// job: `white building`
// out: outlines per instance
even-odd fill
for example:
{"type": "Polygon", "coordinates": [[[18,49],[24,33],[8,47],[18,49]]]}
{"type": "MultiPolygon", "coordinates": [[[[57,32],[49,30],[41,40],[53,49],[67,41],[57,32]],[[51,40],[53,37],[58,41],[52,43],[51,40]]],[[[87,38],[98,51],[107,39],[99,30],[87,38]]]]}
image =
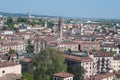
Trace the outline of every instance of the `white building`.
{"type": "Polygon", "coordinates": [[[87,56],[80,56],[68,55],[64,55],[65,59],[65,62],[68,66],[73,65],[82,66],[83,67],[85,71],[84,75],[84,79],[89,77],[96,74],[94,74],[93,60],[91,57],[87,56]]]}
{"type": "Polygon", "coordinates": [[[114,57],[113,62],[113,70],[116,71],[120,71],[120,57],[114,57]]]}
{"type": "Polygon", "coordinates": [[[4,76],[4,75],[12,73],[17,74],[21,74],[21,65],[17,63],[13,62],[9,62],[11,61],[8,62],[0,63],[0,77],[4,76]]]}
{"type": "Polygon", "coordinates": [[[94,58],[93,57],[94,61],[94,69],[95,75],[97,73],[101,73],[102,72],[111,70],[113,67],[113,57],[110,53],[104,52],[95,52],[94,54],[93,52],[94,58]]]}
{"type": "Polygon", "coordinates": [[[14,32],[9,30],[10,31],[5,31],[1,34],[8,35],[13,35],[14,32]]]}

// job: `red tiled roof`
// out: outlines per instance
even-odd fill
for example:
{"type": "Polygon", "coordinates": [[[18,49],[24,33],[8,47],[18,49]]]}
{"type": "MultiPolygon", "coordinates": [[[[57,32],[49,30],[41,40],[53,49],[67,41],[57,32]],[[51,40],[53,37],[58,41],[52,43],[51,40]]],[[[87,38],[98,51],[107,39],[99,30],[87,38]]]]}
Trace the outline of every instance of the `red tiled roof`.
{"type": "Polygon", "coordinates": [[[1,77],[0,76],[0,80],[12,80],[13,78],[18,79],[20,79],[22,75],[20,74],[19,74],[10,73],[5,75],[1,77]]]}
{"type": "Polygon", "coordinates": [[[0,68],[5,67],[14,66],[19,64],[14,62],[8,61],[10,62],[6,62],[0,63],[0,68]]]}
{"type": "Polygon", "coordinates": [[[83,80],[98,80],[102,79],[112,76],[116,75],[113,73],[106,73],[104,74],[98,74],[86,79],[83,80]]]}
{"type": "Polygon", "coordinates": [[[32,33],[28,33],[27,31],[23,32],[16,33],[16,35],[32,35],[32,33]]]}
{"type": "Polygon", "coordinates": [[[70,55],[64,55],[65,58],[71,60],[78,62],[86,62],[93,61],[93,59],[87,56],[88,57],[82,57],[70,55]]]}
{"type": "Polygon", "coordinates": [[[90,53],[92,54],[96,57],[113,57],[113,55],[108,52],[103,52],[105,51],[101,52],[103,51],[99,52],[94,52],[90,53]]]}
{"type": "Polygon", "coordinates": [[[48,36],[44,38],[45,41],[50,42],[55,41],[57,39],[54,37],[48,36]]]}
{"type": "Polygon", "coordinates": [[[22,43],[18,42],[8,42],[10,43],[5,43],[1,45],[4,46],[9,46],[20,45],[25,44],[25,42],[22,43]]]}
{"type": "Polygon", "coordinates": [[[20,61],[27,62],[31,62],[33,60],[29,58],[24,58],[20,61]]]}
{"type": "Polygon", "coordinates": [[[10,57],[17,57],[17,55],[15,54],[9,54],[10,57]]]}
{"type": "Polygon", "coordinates": [[[77,42],[69,41],[65,41],[63,42],[58,43],[60,44],[79,44],[77,42]]]}
{"type": "Polygon", "coordinates": [[[10,56],[6,55],[3,55],[1,58],[1,60],[9,60],[10,56]]]}
{"type": "Polygon", "coordinates": [[[112,48],[118,48],[118,46],[113,44],[106,44],[101,47],[112,48]]]}
{"type": "Polygon", "coordinates": [[[99,44],[99,42],[97,41],[81,41],[81,44],[99,44]]]}
{"type": "Polygon", "coordinates": [[[65,72],[59,72],[61,73],[56,73],[52,75],[54,76],[64,78],[75,76],[73,74],[65,72]]]}
{"type": "Polygon", "coordinates": [[[120,75],[120,72],[118,71],[114,73],[116,74],[114,75],[120,75]]]}
{"type": "Polygon", "coordinates": [[[120,60],[120,57],[118,56],[117,56],[112,59],[116,60],[120,60]]]}
{"type": "Polygon", "coordinates": [[[43,28],[45,29],[41,29],[41,32],[50,32],[52,31],[48,28],[43,28]]]}

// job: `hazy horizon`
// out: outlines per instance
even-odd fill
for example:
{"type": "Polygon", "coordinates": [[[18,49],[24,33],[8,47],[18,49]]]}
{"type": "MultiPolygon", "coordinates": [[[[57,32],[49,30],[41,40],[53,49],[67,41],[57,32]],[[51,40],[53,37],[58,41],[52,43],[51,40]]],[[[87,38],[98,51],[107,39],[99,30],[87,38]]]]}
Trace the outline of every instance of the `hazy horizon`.
{"type": "Polygon", "coordinates": [[[18,0],[20,1],[14,0],[9,1],[7,0],[1,0],[0,3],[0,12],[18,13],[28,13],[30,9],[31,10],[31,14],[42,15],[59,16],[72,17],[76,17],[80,18],[78,17],[89,18],[111,18],[120,19],[120,14],[119,16],[120,12],[119,9],[120,7],[119,2],[120,4],[120,0],[108,0],[110,1],[106,0],[73,0],[75,1],[71,0],[72,1],[68,0],[50,0],[52,1],[44,0],[45,1],[41,0],[36,0],[32,1],[28,0],[18,0]]]}

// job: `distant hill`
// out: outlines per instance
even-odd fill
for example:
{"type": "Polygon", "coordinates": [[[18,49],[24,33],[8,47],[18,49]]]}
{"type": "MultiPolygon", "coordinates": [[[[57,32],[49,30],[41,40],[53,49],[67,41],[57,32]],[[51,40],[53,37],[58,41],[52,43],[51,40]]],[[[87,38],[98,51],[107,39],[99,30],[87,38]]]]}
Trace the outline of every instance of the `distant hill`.
{"type": "Polygon", "coordinates": [[[12,13],[0,12],[0,16],[1,15],[8,17],[27,17],[27,14],[17,13],[12,13]]]}
{"type": "MultiPolygon", "coordinates": [[[[69,18],[74,20],[75,18],[75,20],[78,19],[77,21],[81,20],[86,22],[87,21],[89,20],[97,22],[106,22],[107,21],[115,23],[120,23],[120,19],[110,19],[96,18],[76,18],[66,17],[62,17],[65,18],[69,18]]],[[[8,17],[28,17],[28,14],[26,13],[27,14],[23,13],[12,13],[4,12],[0,12],[0,16],[1,15],[8,17]]],[[[39,17],[47,17],[54,18],[58,18],[58,16],[54,16],[44,15],[36,15],[32,14],[32,16],[39,17]]]]}
{"type": "MultiPolygon", "coordinates": [[[[28,14],[18,13],[10,13],[4,12],[0,12],[0,16],[1,15],[8,17],[28,17],[28,14]]],[[[57,16],[53,16],[41,15],[34,15],[34,14],[31,16],[40,17],[55,17],[57,16]]]]}

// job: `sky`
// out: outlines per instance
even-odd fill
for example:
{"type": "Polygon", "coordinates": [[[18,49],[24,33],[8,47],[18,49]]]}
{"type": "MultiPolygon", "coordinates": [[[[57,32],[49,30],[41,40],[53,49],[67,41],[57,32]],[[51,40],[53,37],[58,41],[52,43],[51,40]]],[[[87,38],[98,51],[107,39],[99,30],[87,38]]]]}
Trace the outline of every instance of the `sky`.
{"type": "Polygon", "coordinates": [[[28,13],[30,9],[31,11],[31,13],[34,14],[42,15],[59,16],[72,17],[76,17],[81,18],[79,17],[86,18],[113,18],[120,19],[120,0],[0,0],[0,12],[4,12],[17,13],[28,13]]]}

